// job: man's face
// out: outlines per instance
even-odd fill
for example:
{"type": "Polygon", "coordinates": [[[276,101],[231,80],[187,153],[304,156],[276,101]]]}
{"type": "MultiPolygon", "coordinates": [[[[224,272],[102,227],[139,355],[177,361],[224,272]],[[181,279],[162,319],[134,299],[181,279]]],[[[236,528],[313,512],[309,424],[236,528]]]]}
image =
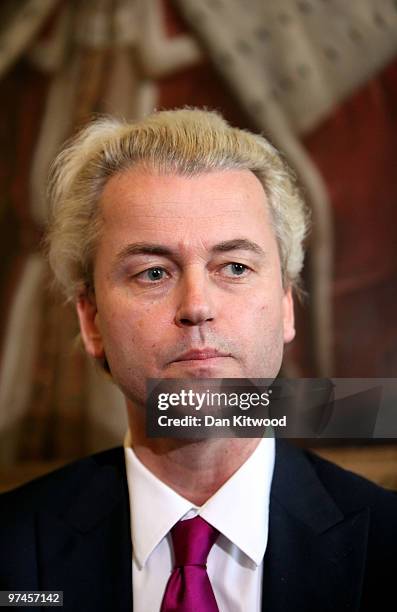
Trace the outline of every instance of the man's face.
{"type": "Polygon", "coordinates": [[[278,372],[282,361],[283,344],[292,340],[295,334],[291,292],[283,290],[279,255],[263,188],[257,178],[248,170],[213,172],[188,178],[176,175],[162,176],[141,167],[135,167],[109,178],[100,201],[103,223],[94,264],[95,298],[81,297],[77,305],[84,343],[88,353],[97,358],[106,356],[113,378],[131,402],[143,403],[147,378],[273,378],[278,372]]]}

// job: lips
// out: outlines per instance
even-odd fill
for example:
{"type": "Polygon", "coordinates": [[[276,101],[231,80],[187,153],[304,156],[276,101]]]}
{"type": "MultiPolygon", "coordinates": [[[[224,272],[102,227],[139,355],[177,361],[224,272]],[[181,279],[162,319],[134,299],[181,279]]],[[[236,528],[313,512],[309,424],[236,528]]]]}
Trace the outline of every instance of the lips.
{"type": "Polygon", "coordinates": [[[174,362],[186,361],[205,360],[221,357],[226,357],[230,355],[218,351],[214,349],[207,348],[205,349],[195,350],[191,350],[187,352],[182,354],[175,359],[174,362]]]}

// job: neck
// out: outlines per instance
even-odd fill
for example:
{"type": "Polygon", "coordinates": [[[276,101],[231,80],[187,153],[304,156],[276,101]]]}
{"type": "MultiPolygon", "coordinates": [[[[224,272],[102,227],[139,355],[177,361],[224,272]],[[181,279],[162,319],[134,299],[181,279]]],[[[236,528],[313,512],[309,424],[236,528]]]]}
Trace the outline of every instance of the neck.
{"type": "Polygon", "coordinates": [[[169,438],[148,438],[145,433],[144,419],[141,418],[142,412],[128,406],[129,421],[131,444],[138,459],[157,477],[179,494],[190,501],[195,505],[200,506],[208,500],[240,467],[254,451],[261,439],[256,438],[226,438],[198,440],[184,440],[169,438]]]}

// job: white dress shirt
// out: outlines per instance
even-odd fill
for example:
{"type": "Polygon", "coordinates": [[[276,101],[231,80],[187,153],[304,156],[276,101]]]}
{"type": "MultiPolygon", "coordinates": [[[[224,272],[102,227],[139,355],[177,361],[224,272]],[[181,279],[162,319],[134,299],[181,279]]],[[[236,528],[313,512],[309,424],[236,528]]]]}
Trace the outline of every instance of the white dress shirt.
{"type": "Polygon", "coordinates": [[[125,442],[125,457],[130,501],[133,559],[132,566],[133,612],[159,612],[166,585],[173,568],[173,554],[170,530],[176,522],[182,519],[192,518],[198,514],[221,533],[208,555],[207,570],[220,612],[259,612],[261,607],[263,560],[267,544],[268,532],[269,497],[275,457],[275,442],[273,438],[264,438],[248,459],[219,490],[200,507],[195,506],[156,477],[141,463],[130,446],[128,433],[125,442]]]}

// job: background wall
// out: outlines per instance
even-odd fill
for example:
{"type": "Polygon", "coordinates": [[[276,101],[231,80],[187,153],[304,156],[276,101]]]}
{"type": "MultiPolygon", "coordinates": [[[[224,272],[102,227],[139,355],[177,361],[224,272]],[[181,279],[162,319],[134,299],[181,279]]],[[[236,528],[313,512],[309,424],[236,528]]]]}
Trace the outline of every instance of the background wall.
{"type": "MultiPolygon", "coordinates": [[[[23,0],[3,2],[0,8],[0,322],[0,480],[7,486],[74,458],[120,442],[126,425],[121,395],[74,346],[77,327],[73,311],[48,289],[50,276],[39,248],[46,217],[45,182],[49,165],[63,141],[95,113],[110,113],[133,120],[156,108],[171,108],[185,104],[219,109],[233,125],[261,131],[277,145],[296,168],[314,215],[305,285],[310,296],[304,307],[297,306],[298,338],[285,354],[284,373],[299,376],[394,377],[397,371],[397,177],[395,159],[397,139],[397,3],[390,0],[363,0],[351,2],[312,0],[247,1],[147,0],[23,0]]],[[[374,478],[397,484],[395,448],[391,447],[354,455],[357,466],[381,465],[374,478]]]]}

